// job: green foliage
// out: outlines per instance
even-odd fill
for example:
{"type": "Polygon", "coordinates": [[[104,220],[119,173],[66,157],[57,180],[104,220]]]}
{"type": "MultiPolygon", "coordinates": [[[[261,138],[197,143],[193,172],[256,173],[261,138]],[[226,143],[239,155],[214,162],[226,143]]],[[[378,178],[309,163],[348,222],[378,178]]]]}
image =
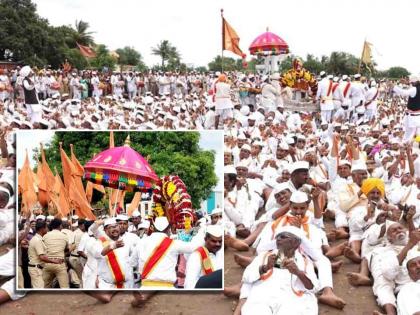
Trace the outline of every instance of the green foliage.
{"type": "MultiPolygon", "coordinates": [[[[223,57],[223,58],[219,55],[218,54],[208,65],[208,67],[210,71],[222,71],[222,59],[223,61],[223,71],[233,71],[238,70],[238,65],[237,61],[233,58],[227,57],[223,57]]],[[[239,68],[242,69],[242,63],[239,68]]],[[[241,62],[241,59],[238,60],[241,62]]]]}
{"type": "Polygon", "coordinates": [[[200,67],[196,67],[195,70],[196,71],[202,73],[207,72],[207,67],[203,66],[198,66],[200,67]]]}
{"type": "Polygon", "coordinates": [[[403,67],[390,67],[386,72],[386,76],[392,78],[398,78],[408,77],[410,74],[410,72],[406,69],[403,67]]]}
{"type": "Polygon", "coordinates": [[[35,13],[36,7],[30,0],[2,0],[0,3],[0,59],[4,59],[7,51],[7,57],[15,61],[32,62],[36,65],[41,66],[47,64],[46,54],[48,49],[47,47],[49,43],[48,30],[49,26],[47,20],[41,18],[35,13]]]}
{"type": "Polygon", "coordinates": [[[99,70],[101,70],[105,67],[106,67],[111,70],[113,70],[115,66],[116,61],[109,53],[109,51],[105,45],[99,44],[101,45],[97,45],[95,50],[96,52],[96,57],[91,59],[90,62],[90,66],[99,70]]]}
{"type": "Polygon", "coordinates": [[[121,65],[131,65],[136,66],[140,63],[141,59],[141,54],[132,47],[126,46],[126,47],[118,49],[115,51],[119,54],[118,63],[121,65]]]}
{"type": "Polygon", "coordinates": [[[181,58],[180,54],[177,50],[177,48],[172,45],[168,40],[162,40],[156,47],[152,48],[152,54],[160,57],[161,59],[161,70],[166,70],[165,62],[170,61],[171,63],[171,67],[177,66],[176,65],[177,61],[179,63],[181,58]]]}
{"type": "Polygon", "coordinates": [[[93,34],[94,33],[88,31],[89,27],[89,23],[82,20],[78,21],[76,19],[75,24],[75,32],[72,33],[73,38],[72,36],[71,40],[74,47],[78,46],[75,44],[78,43],[85,46],[90,46],[94,45],[93,34]]]}
{"type": "MultiPolygon", "coordinates": [[[[207,151],[200,149],[199,144],[200,134],[195,132],[114,132],[115,146],[122,146],[128,134],[130,135],[132,148],[148,159],[150,164],[158,176],[171,175],[178,175],[184,182],[192,199],[194,207],[199,208],[201,201],[207,199],[217,182],[217,178],[214,170],[215,154],[213,151],[207,151]]],[[[84,165],[96,154],[109,148],[109,132],[56,132],[51,144],[46,150],[46,157],[52,171],[56,167],[59,173],[62,174],[61,161],[59,149],[59,143],[63,142],[63,148],[70,157],[70,144],[74,144],[74,152],[81,164],[84,165]]],[[[93,194],[93,202],[98,202],[102,196],[93,194]]],[[[126,202],[130,202],[133,194],[127,194],[126,198],[126,202]]],[[[34,155],[39,156],[38,151],[34,155]]]]}
{"type": "Polygon", "coordinates": [[[85,57],[80,53],[79,49],[75,48],[71,49],[67,49],[65,52],[65,57],[72,66],[74,68],[79,69],[83,69],[87,67],[88,65],[88,63],[85,57]]]}

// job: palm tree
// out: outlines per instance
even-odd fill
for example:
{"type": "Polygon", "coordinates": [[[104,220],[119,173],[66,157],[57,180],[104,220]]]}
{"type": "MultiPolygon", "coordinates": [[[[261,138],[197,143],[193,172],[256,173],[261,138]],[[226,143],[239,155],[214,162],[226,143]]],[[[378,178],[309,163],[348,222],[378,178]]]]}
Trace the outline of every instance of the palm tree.
{"type": "Polygon", "coordinates": [[[92,32],[88,31],[89,25],[89,23],[82,20],[78,21],[76,19],[75,26],[75,32],[73,40],[78,43],[82,45],[89,46],[94,44],[93,36],[91,35],[95,32],[92,32]]]}
{"type": "Polygon", "coordinates": [[[168,40],[162,40],[156,47],[152,48],[152,54],[160,57],[162,61],[161,62],[162,70],[165,66],[165,61],[172,59],[177,60],[181,59],[180,58],[180,54],[175,47],[170,44],[168,40]]]}

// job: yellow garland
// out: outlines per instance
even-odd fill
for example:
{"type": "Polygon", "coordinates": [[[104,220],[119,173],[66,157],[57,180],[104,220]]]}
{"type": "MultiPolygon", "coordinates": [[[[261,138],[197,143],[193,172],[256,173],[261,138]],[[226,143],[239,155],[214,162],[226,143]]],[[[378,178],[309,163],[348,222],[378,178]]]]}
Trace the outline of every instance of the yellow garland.
{"type": "Polygon", "coordinates": [[[185,217],[184,226],[187,233],[191,228],[191,217],[185,217]]]}
{"type": "Polygon", "coordinates": [[[155,203],[153,209],[153,210],[155,213],[157,217],[165,216],[163,215],[165,214],[164,211],[162,207],[162,204],[158,203],[155,203]]]}
{"type": "Polygon", "coordinates": [[[166,189],[168,197],[170,198],[174,193],[176,191],[176,187],[174,183],[173,182],[169,182],[167,186],[167,189],[166,189]]]}

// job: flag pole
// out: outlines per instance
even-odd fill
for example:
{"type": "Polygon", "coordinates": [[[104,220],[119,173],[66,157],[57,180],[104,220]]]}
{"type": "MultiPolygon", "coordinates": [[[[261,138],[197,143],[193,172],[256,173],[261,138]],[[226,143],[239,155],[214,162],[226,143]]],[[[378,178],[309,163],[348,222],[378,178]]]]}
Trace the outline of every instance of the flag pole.
{"type": "Polygon", "coordinates": [[[361,57],[359,61],[358,72],[359,74],[361,70],[361,65],[365,49],[366,40],[366,36],[365,38],[362,51],[361,57]]]}
{"type": "Polygon", "coordinates": [[[222,50],[221,54],[222,58],[221,63],[221,71],[223,74],[224,62],[224,42],[225,38],[224,29],[225,31],[224,23],[223,8],[219,11],[221,11],[222,23],[222,50]]]}

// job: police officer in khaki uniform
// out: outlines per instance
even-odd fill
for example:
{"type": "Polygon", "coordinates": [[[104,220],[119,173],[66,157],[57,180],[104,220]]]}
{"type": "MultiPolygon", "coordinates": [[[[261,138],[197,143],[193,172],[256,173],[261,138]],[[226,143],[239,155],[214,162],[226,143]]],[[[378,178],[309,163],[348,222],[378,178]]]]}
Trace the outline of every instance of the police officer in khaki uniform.
{"type": "Polygon", "coordinates": [[[73,239],[69,239],[70,249],[71,251],[69,259],[69,263],[72,269],[76,272],[77,276],[72,278],[72,283],[77,287],[82,287],[82,275],[84,266],[82,264],[80,260],[80,256],[77,250],[81,239],[85,232],[85,219],[78,219],[78,227],[73,233],[73,239]]]}
{"type": "Polygon", "coordinates": [[[50,231],[44,235],[43,240],[46,247],[46,254],[48,258],[56,259],[58,263],[46,263],[43,271],[43,277],[45,284],[45,288],[51,288],[54,278],[57,278],[60,288],[69,288],[69,280],[67,272],[67,268],[65,262],[65,252],[68,251],[68,238],[65,234],[61,232],[62,224],[62,220],[58,218],[54,218],[51,222],[49,227],[50,231]]]}
{"type": "Polygon", "coordinates": [[[29,243],[28,253],[29,259],[28,270],[31,278],[32,288],[44,288],[43,270],[45,263],[53,264],[60,264],[63,262],[59,259],[49,258],[46,254],[46,248],[43,241],[43,237],[47,232],[47,226],[45,221],[37,221],[35,228],[36,233],[29,243]]]}

